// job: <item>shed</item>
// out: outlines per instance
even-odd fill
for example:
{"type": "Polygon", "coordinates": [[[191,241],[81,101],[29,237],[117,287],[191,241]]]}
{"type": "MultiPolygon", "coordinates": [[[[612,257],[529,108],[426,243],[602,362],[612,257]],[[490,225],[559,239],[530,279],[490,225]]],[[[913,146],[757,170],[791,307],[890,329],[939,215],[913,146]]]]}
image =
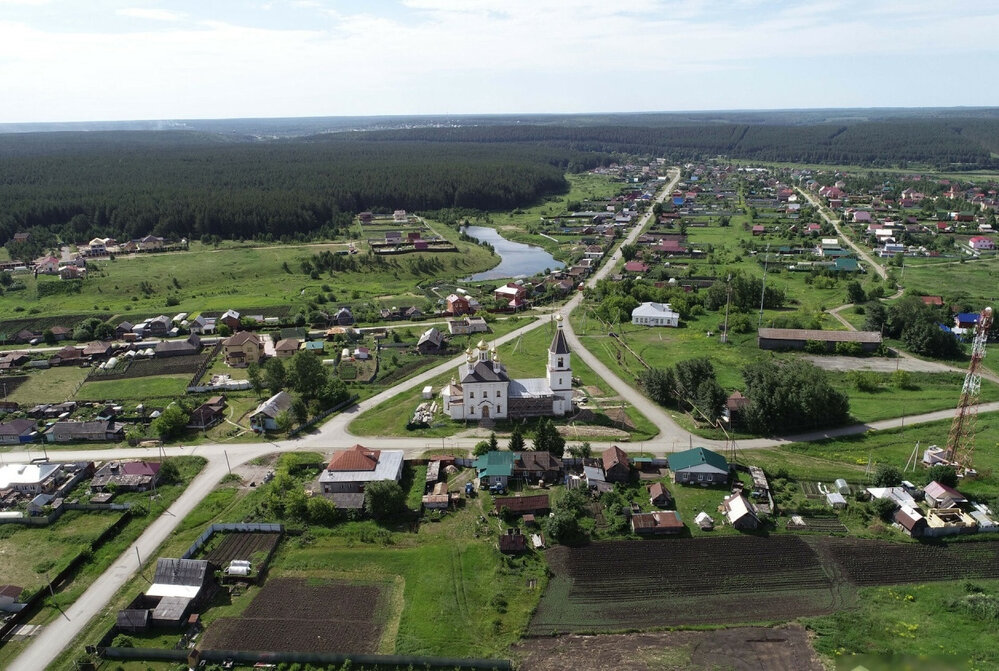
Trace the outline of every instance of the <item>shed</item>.
{"type": "Polygon", "coordinates": [[[695,517],[694,522],[698,525],[700,529],[704,530],[708,530],[713,529],[714,521],[707,513],[702,511],[695,517]]]}
{"type": "Polygon", "coordinates": [[[631,528],[634,533],[642,535],[675,534],[680,533],[685,527],[676,511],[659,511],[648,513],[640,513],[632,515],[630,522],[631,528]]]}

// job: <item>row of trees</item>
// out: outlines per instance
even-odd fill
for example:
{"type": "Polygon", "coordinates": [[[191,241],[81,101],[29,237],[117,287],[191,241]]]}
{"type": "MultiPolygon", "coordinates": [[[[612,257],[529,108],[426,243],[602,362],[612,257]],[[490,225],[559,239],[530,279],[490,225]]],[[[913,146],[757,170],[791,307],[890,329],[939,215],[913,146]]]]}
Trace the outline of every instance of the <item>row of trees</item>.
{"type": "MultiPolygon", "coordinates": [[[[750,399],[750,405],[743,411],[742,420],[750,431],[760,434],[786,433],[842,424],[849,419],[849,403],[847,397],[833,388],[824,371],[806,361],[794,360],[783,361],[774,359],[755,362],[744,367],[742,373],[745,384],[745,396],[750,399]]],[[[716,380],[712,364],[704,357],[679,362],[673,367],[648,369],[641,374],[639,382],[649,397],[659,404],[693,412],[700,418],[713,423],[719,418],[727,396],[716,380]]]]}

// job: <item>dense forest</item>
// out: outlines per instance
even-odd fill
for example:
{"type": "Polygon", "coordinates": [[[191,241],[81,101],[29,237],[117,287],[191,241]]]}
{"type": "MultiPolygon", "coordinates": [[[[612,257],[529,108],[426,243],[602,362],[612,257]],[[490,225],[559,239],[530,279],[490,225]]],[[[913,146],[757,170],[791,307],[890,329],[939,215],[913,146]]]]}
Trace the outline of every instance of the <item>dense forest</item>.
{"type": "Polygon", "coordinates": [[[19,231],[34,231],[36,240],[55,233],[64,239],[82,241],[98,235],[126,239],[150,233],[165,237],[277,238],[302,233],[334,234],[349,223],[354,213],[365,210],[468,208],[480,210],[512,209],[569,188],[563,173],[595,166],[603,158],[597,154],[511,143],[498,145],[409,142],[358,142],[352,136],[268,142],[242,142],[185,132],[0,135],[0,244],[19,231]]]}
{"type": "Polygon", "coordinates": [[[740,116],[623,115],[573,119],[536,117],[516,125],[498,123],[504,117],[481,118],[483,123],[321,134],[264,140],[232,130],[114,131],[0,134],[0,245],[18,231],[29,231],[39,244],[55,238],[80,241],[101,235],[125,240],[151,233],[169,238],[202,237],[281,239],[301,235],[331,237],[348,225],[356,211],[404,209],[412,211],[463,208],[474,210],[509,210],[568,189],[563,173],[588,169],[625,155],[664,156],[673,161],[699,160],[720,155],[751,160],[909,167],[929,166],[953,170],[999,168],[999,120],[987,114],[842,118],[827,114],[810,123],[807,117],[744,113],[740,116]]]}
{"type": "Polygon", "coordinates": [[[952,169],[998,168],[999,160],[991,155],[999,146],[999,120],[974,118],[938,120],[902,119],[852,123],[826,123],[807,125],[786,125],[734,123],[689,123],[662,127],[616,126],[581,127],[516,125],[374,131],[362,135],[368,141],[393,141],[404,138],[435,142],[465,142],[484,143],[529,142],[579,151],[620,152],[666,156],[675,161],[703,159],[721,155],[751,160],[875,166],[905,166],[915,164],[952,169]]]}

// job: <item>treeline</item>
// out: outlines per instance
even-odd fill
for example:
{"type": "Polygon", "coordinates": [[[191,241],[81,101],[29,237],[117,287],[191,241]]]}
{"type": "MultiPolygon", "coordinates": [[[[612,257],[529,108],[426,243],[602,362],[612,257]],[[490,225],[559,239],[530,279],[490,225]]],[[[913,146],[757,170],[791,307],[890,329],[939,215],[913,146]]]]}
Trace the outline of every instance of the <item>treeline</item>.
{"type": "Polygon", "coordinates": [[[595,165],[602,157],[561,149],[516,144],[492,145],[359,141],[355,135],[268,142],[230,142],[200,135],[177,133],[51,134],[0,136],[0,244],[24,230],[41,239],[55,233],[65,240],[80,241],[103,235],[125,240],[151,234],[169,238],[200,239],[207,236],[274,239],[304,233],[333,237],[349,225],[355,212],[367,210],[465,208],[477,210],[508,210],[566,190],[565,169],[595,165]]]}
{"type": "Polygon", "coordinates": [[[971,169],[999,167],[999,160],[990,155],[999,145],[999,120],[954,118],[943,120],[891,120],[837,124],[787,125],[736,123],[684,123],[656,127],[642,126],[608,126],[582,127],[518,125],[420,129],[370,132],[363,135],[367,142],[409,139],[447,143],[455,142],[476,143],[531,142],[576,151],[610,153],[655,154],[678,160],[698,160],[718,155],[764,161],[823,163],[874,166],[905,166],[911,163],[927,164],[942,168],[971,169]]]}

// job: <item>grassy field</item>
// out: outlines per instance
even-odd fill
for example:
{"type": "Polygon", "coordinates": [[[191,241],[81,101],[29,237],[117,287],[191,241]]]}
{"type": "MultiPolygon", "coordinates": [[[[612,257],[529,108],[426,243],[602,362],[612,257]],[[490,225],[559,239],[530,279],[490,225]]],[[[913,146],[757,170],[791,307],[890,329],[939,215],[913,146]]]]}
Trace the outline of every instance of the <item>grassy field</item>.
{"type": "Polygon", "coordinates": [[[79,285],[80,292],[73,291],[74,285],[50,276],[23,277],[27,289],[6,295],[0,306],[0,319],[18,318],[34,314],[77,314],[84,310],[103,311],[121,316],[184,312],[223,311],[227,309],[286,312],[304,308],[321,293],[334,305],[365,300],[392,300],[398,297],[409,297],[421,304],[427,299],[415,286],[423,275],[413,269],[412,260],[420,256],[443,263],[438,274],[459,277],[491,267],[497,263],[497,257],[481,246],[457,241],[457,233],[442,226],[436,226],[438,234],[454,238],[460,253],[450,254],[420,253],[388,258],[383,269],[366,264],[362,271],[337,273],[334,282],[328,277],[312,279],[300,269],[301,261],[325,250],[337,251],[346,248],[344,244],[333,244],[207,247],[194,243],[187,252],[144,255],[91,262],[89,277],[79,285]],[[332,291],[322,291],[323,284],[334,286],[332,291]]]}
{"type": "Polygon", "coordinates": [[[78,391],[75,398],[79,400],[130,400],[141,401],[149,399],[175,398],[184,394],[188,383],[192,379],[190,375],[182,374],[180,375],[165,375],[116,380],[87,382],[78,391]]]}
{"type": "Polygon", "coordinates": [[[873,587],[859,590],[857,608],[827,616],[803,619],[803,623],[815,633],[814,644],[819,652],[836,660],[836,669],[853,669],[863,665],[872,671],[886,671],[890,669],[999,669],[999,654],[993,644],[995,613],[999,603],[999,580],[974,580],[873,587]]]}
{"type": "Polygon", "coordinates": [[[8,396],[8,400],[20,403],[23,407],[44,403],[59,403],[71,399],[75,390],[86,377],[89,369],[71,366],[65,366],[31,372],[29,379],[8,396]]]}
{"type": "Polygon", "coordinates": [[[943,265],[922,265],[906,268],[900,282],[909,292],[927,295],[941,295],[947,300],[957,299],[970,300],[979,310],[989,305],[999,309],[999,293],[996,289],[999,284],[999,258],[994,257],[990,259],[943,265]]]}
{"type": "Polygon", "coordinates": [[[0,525],[0,556],[2,560],[0,571],[0,583],[15,584],[33,592],[46,584],[45,572],[54,577],[84,547],[99,536],[120,517],[120,513],[69,511],[53,524],[44,528],[27,527],[15,524],[0,525]]]}

